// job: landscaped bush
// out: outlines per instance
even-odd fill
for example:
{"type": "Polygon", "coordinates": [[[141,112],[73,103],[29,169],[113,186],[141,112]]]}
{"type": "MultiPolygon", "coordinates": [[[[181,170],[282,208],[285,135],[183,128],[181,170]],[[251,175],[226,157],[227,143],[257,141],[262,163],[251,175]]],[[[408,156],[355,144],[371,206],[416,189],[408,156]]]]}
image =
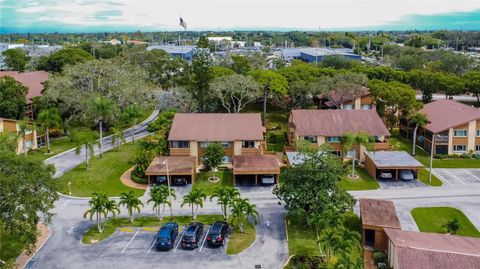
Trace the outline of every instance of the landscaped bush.
{"type": "Polygon", "coordinates": [[[303,269],[320,268],[320,266],[323,262],[323,260],[320,256],[312,256],[308,249],[304,248],[300,248],[302,249],[299,249],[296,255],[292,257],[289,263],[286,267],[286,268],[291,269],[303,269]]]}
{"type": "Polygon", "coordinates": [[[140,184],[147,184],[148,182],[148,178],[146,177],[142,177],[137,175],[137,174],[134,169],[131,174],[131,177],[132,181],[133,181],[140,184]]]}
{"type": "Polygon", "coordinates": [[[380,251],[375,251],[372,256],[375,264],[378,266],[379,263],[386,263],[386,257],[385,253],[384,253],[380,251]]]}

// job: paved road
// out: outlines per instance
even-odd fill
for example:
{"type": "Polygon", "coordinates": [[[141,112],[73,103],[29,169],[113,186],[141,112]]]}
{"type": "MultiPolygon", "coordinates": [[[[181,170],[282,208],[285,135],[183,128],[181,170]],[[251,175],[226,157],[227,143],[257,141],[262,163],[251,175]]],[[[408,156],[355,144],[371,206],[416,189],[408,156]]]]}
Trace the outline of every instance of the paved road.
{"type": "MultiPolygon", "coordinates": [[[[59,177],[66,173],[85,161],[85,149],[82,149],[80,154],[75,154],[75,148],[56,155],[44,161],[47,164],[52,164],[55,166],[56,170],[54,177],[59,177]]],[[[132,140],[132,132],[136,139],[144,137],[148,135],[147,127],[149,123],[156,119],[160,110],[156,109],[146,120],[132,128],[128,129],[124,131],[125,138],[127,142],[132,140]]],[[[102,151],[107,151],[113,148],[111,136],[107,136],[102,139],[102,151]]],[[[99,151],[96,146],[94,155],[98,155],[99,151]]]]}

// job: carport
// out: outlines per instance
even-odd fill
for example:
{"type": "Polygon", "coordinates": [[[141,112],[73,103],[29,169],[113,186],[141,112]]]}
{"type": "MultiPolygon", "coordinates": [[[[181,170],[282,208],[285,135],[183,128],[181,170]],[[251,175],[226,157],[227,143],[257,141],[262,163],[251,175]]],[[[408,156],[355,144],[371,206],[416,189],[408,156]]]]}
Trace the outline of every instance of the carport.
{"type": "Polygon", "coordinates": [[[233,156],[233,176],[234,184],[236,184],[237,177],[243,179],[250,178],[251,182],[258,186],[259,180],[259,176],[266,175],[274,175],[275,181],[277,184],[280,171],[280,167],[278,159],[276,155],[243,155],[239,156],[233,156]]]}
{"type": "Polygon", "coordinates": [[[414,171],[414,176],[418,175],[418,169],[425,166],[419,162],[413,157],[407,153],[403,151],[378,151],[376,152],[370,151],[365,153],[365,167],[367,171],[371,176],[375,178],[379,178],[379,175],[382,170],[388,170],[392,171],[392,175],[393,179],[399,179],[399,170],[409,170],[414,171]]]}
{"type": "Polygon", "coordinates": [[[183,177],[187,179],[187,182],[193,184],[195,177],[195,157],[185,156],[158,156],[154,158],[154,159],[145,171],[145,175],[147,175],[149,183],[150,183],[154,176],[167,176],[171,184],[173,178],[179,177],[183,177]]]}

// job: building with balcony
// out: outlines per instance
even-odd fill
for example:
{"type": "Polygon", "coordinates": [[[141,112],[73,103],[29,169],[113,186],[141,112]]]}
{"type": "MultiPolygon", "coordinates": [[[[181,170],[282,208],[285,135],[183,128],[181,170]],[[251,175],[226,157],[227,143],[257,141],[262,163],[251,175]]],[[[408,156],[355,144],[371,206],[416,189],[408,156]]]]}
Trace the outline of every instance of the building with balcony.
{"type": "Polygon", "coordinates": [[[35,129],[27,130],[25,136],[17,136],[20,131],[20,121],[17,120],[0,118],[0,133],[9,133],[7,132],[14,133],[17,137],[17,145],[16,154],[22,154],[26,151],[32,150],[37,148],[37,134],[35,129]]]}
{"type": "MultiPolygon", "coordinates": [[[[480,153],[480,109],[470,106],[448,99],[442,99],[427,104],[419,111],[428,117],[428,124],[419,128],[417,135],[417,144],[430,153],[433,148],[434,154],[461,154],[469,152],[476,153],[480,153]]],[[[402,120],[400,127],[400,134],[407,138],[412,138],[415,125],[409,124],[406,120],[402,120]]]]}
{"type": "Polygon", "coordinates": [[[347,133],[353,133],[364,132],[370,135],[372,140],[374,151],[387,150],[391,149],[388,141],[390,133],[381,119],[374,110],[292,110],[289,118],[288,129],[288,140],[292,146],[297,140],[302,139],[308,141],[314,146],[319,146],[325,144],[330,145],[332,151],[340,157],[347,159],[351,158],[356,154],[357,158],[363,161],[366,149],[358,146],[350,151],[344,151],[342,145],[342,137],[347,133]]]}

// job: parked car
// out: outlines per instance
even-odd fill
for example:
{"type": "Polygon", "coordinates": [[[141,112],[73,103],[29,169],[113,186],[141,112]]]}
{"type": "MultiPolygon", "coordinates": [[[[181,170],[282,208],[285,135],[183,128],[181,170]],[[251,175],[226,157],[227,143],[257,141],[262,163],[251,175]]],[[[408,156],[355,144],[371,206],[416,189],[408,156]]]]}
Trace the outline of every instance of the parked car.
{"type": "Polygon", "coordinates": [[[392,179],[393,175],[392,177],[392,172],[389,170],[384,170],[380,172],[380,178],[383,179],[392,179]]]}
{"type": "Polygon", "coordinates": [[[192,222],[194,223],[190,223],[186,229],[182,239],[182,248],[191,248],[189,249],[197,248],[199,245],[199,241],[201,240],[201,236],[203,232],[204,226],[202,223],[196,222],[192,222]]]}
{"type": "Polygon", "coordinates": [[[186,178],[181,178],[175,177],[173,180],[173,184],[178,186],[187,185],[187,181],[186,178]]]}
{"type": "Polygon", "coordinates": [[[404,181],[410,181],[415,179],[414,175],[411,170],[400,170],[399,173],[399,179],[403,180],[404,181]]]}
{"type": "Polygon", "coordinates": [[[270,185],[275,183],[275,179],[274,175],[265,175],[261,176],[261,183],[265,185],[270,185]]]}
{"type": "Polygon", "coordinates": [[[155,184],[159,184],[158,185],[162,184],[166,184],[167,182],[167,177],[165,176],[157,176],[153,179],[155,180],[151,183],[155,184]]]}
{"type": "Polygon", "coordinates": [[[229,227],[230,226],[226,223],[228,222],[221,221],[219,221],[214,223],[210,229],[206,239],[209,246],[222,246],[225,244],[225,240],[228,235],[229,227]]]}
{"type": "Polygon", "coordinates": [[[157,250],[167,250],[173,248],[174,244],[175,241],[178,234],[178,224],[173,222],[169,222],[164,224],[158,232],[157,234],[156,241],[156,246],[157,250]]]}

